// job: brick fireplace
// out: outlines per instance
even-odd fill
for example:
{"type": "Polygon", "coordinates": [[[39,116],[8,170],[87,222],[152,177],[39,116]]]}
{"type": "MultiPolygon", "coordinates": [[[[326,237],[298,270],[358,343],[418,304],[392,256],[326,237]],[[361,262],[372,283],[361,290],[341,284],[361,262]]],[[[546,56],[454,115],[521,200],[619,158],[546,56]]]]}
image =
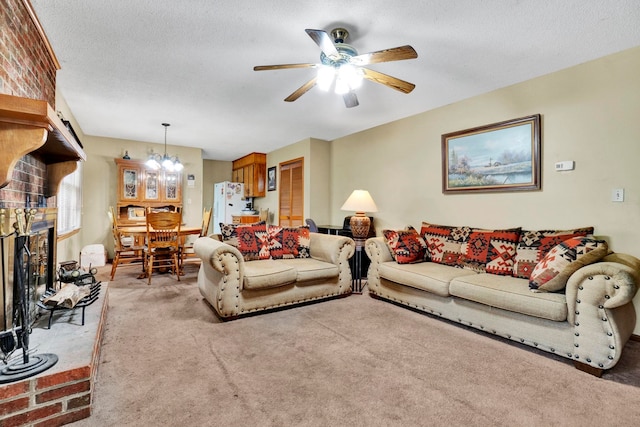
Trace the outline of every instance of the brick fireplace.
{"type": "MultiPolygon", "coordinates": [[[[49,274],[45,284],[35,281],[32,296],[37,299],[37,288],[51,286],[55,274],[57,237],[55,232],[57,193],[60,181],[77,167],[77,162],[87,158],[68,123],[61,120],[55,112],[56,73],[60,65],[28,0],[0,0],[0,108],[0,211],[4,213],[2,232],[3,250],[1,254],[0,275],[3,285],[2,294],[5,304],[0,332],[16,330],[12,321],[16,276],[13,262],[9,262],[13,250],[4,251],[4,244],[19,238],[31,245],[27,253],[37,252],[34,260],[26,263],[37,269],[46,268],[49,274]],[[29,230],[26,234],[13,231],[16,211],[33,210],[48,228],[29,230]],[[41,249],[48,256],[43,265],[37,255],[41,249]]],[[[37,320],[28,338],[30,349],[35,349],[35,354],[49,352],[58,356],[57,364],[32,377],[0,384],[0,426],[52,426],[66,424],[89,416],[107,298],[106,285],[101,293],[99,301],[86,311],[87,323],[82,327],[75,309],[58,317],[50,330],[40,326],[37,320]]],[[[26,331],[32,325],[21,325],[26,331]]]]}

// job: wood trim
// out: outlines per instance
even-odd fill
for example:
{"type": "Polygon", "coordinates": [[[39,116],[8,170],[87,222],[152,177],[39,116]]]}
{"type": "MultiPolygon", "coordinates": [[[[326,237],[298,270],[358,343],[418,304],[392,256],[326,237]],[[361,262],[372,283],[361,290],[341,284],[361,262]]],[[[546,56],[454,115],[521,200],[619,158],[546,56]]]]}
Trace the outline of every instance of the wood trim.
{"type": "Polygon", "coordinates": [[[56,70],[60,70],[61,68],[60,64],[49,41],[30,1],[28,0],[22,0],[22,2],[38,32],[48,52],[50,57],[56,68],[56,70]]]}
{"type": "Polygon", "coordinates": [[[65,176],[69,175],[78,169],[78,165],[77,161],[70,161],[66,162],[58,163],[49,165],[48,170],[48,195],[49,197],[58,195],[59,190],[61,181],[63,180],[65,176]]]}
{"type": "Polygon", "coordinates": [[[638,335],[633,334],[630,336],[630,340],[640,342],[640,336],[638,335]]]}
{"type": "Polygon", "coordinates": [[[19,159],[26,154],[33,153],[38,155],[46,165],[71,161],[86,160],[86,156],[79,143],[71,133],[46,101],[30,99],[11,95],[0,94],[0,150],[3,154],[0,158],[0,188],[6,186],[11,179],[14,167],[19,159]]]}

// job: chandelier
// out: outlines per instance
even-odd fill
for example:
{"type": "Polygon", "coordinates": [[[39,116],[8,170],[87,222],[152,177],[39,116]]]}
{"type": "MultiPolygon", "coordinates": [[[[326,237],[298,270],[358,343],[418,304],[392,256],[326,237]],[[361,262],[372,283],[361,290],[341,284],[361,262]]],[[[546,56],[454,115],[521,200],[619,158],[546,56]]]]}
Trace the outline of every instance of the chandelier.
{"type": "Polygon", "coordinates": [[[179,160],[177,156],[170,157],[167,153],[167,128],[171,125],[168,123],[162,123],[165,129],[164,146],[164,155],[160,155],[159,153],[151,153],[146,163],[147,166],[155,170],[157,170],[161,168],[167,171],[172,172],[178,172],[182,170],[184,166],[182,164],[179,160]]]}

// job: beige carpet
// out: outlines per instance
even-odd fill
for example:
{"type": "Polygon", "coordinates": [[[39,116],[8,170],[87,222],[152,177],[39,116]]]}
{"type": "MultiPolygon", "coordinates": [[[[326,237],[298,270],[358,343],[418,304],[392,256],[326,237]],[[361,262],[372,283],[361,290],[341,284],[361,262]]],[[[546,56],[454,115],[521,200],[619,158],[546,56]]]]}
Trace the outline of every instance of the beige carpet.
{"type": "Polygon", "coordinates": [[[152,286],[134,278],[138,271],[122,269],[109,287],[110,305],[93,405],[93,416],[72,425],[81,426],[524,426],[636,426],[640,421],[640,342],[629,342],[622,363],[599,379],[574,369],[571,362],[374,299],[365,294],[221,323],[200,295],[195,282],[196,266],[190,266],[181,283],[169,276],[154,276],[152,286]]]}

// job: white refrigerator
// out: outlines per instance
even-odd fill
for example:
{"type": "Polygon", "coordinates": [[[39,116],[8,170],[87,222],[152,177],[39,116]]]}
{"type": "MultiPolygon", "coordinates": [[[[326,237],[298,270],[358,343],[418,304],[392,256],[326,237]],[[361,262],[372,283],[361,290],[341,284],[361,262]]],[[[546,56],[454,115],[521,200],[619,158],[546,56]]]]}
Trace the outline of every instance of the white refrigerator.
{"type": "Polygon", "coordinates": [[[240,183],[225,181],[226,182],[214,183],[213,218],[214,233],[220,233],[220,223],[228,224],[232,223],[232,215],[241,215],[242,211],[246,204],[244,197],[244,184],[240,183]]]}

